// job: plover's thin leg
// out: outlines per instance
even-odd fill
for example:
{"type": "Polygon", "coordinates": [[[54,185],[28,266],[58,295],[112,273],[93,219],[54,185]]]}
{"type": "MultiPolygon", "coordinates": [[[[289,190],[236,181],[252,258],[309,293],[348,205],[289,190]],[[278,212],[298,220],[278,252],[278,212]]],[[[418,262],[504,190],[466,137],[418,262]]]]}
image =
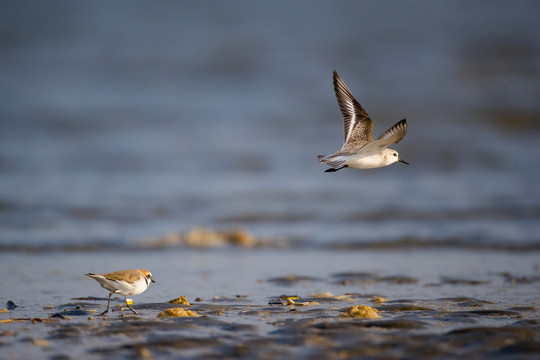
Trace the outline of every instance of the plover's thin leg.
{"type": "Polygon", "coordinates": [[[110,292],[109,294],[107,308],[104,312],[99,315],[102,316],[108,313],[109,311],[110,303],[112,294],[114,293],[110,292]]]}
{"type": "Polygon", "coordinates": [[[134,314],[139,315],[139,313],[137,312],[128,304],[127,299],[126,297],[126,305],[134,314]]]}

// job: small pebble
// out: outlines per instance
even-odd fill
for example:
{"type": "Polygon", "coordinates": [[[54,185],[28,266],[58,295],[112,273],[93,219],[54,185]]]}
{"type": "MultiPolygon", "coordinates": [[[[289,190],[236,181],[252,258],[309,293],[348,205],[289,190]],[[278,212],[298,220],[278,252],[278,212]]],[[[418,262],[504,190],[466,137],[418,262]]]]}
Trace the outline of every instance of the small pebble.
{"type": "Polygon", "coordinates": [[[18,307],[18,306],[14,301],[10,300],[7,303],[7,308],[8,310],[12,310],[18,307]]]}

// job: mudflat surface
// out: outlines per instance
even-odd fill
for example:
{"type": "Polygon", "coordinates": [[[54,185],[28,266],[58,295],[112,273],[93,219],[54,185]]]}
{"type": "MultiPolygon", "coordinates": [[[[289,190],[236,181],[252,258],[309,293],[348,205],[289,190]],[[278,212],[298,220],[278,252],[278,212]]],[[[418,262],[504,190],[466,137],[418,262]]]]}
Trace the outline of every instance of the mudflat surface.
{"type": "Polygon", "coordinates": [[[6,305],[9,298],[19,306],[0,314],[0,341],[3,359],[37,358],[184,358],[242,358],[259,359],[282,358],[451,358],[533,358],[539,354],[540,326],[540,276],[536,255],[493,252],[435,250],[354,252],[300,249],[291,250],[228,248],[224,249],[97,253],[48,254],[0,254],[0,270],[3,275],[1,301],[6,305]],[[81,275],[86,272],[139,266],[151,269],[157,282],[144,293],[133,297],[134,307],[141,315],[136,316],[123,306],[123,297],[113,296],[112,311],[105,317],[97,315],[105,309],[107,292],[94,281],[81,275]],[[377,310],[377,318],[356,318],[347,316],[347,309],[356,305],[365,305],[377,310]],[[164,309],[188,309],[192,317],[157,317],[164,309]],[[191,305],[178,305],[167,302],[183,295],[191,305]]]}

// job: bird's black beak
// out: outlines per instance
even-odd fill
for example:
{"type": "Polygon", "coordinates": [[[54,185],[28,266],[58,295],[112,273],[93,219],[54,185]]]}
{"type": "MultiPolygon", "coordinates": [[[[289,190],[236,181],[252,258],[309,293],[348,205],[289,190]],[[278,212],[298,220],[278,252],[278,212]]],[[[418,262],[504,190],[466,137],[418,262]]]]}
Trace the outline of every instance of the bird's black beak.
{"type": "Polygon", "coordinates": [[[411,165],[409,163],[402,159],[399,159],[398,161],[403,163],[407,165],[411,165]]]}
{"type": "Polygon", "coordinates": [[[156,283],[152,278],[151,281],[152,283],[156,283]]]}

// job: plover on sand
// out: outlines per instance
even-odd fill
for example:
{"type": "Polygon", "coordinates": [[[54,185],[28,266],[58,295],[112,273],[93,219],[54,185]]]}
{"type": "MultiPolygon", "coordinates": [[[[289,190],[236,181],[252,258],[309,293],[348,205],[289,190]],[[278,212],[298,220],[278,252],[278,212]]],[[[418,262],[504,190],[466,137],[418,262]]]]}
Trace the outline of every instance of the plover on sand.
{"type": "Polygon", "coordinates": [[[374,141],[372,135],[373,124],[368,114],[356,100],[335,70],[333,73],[333,83],[336,96],[344,121],[345,139],[343,147],[337,152],[331,155],[318,155],[318,161],[326,164],[331,167],[324,172],[333,172],[347,167],[359,169],[368,169],[386,166],[399,161],[408,165],[406,161],[400,159],[397,151],[388,148],[388,146],[398,142],[404,138],[407,128],[406,119],[401,120],[381,135],[374,141]]]}
{"type": "Polygon", "coordinates": [[[155,282],[152,278],[152,274],[148,270],[142,269],[131,269],[129,270],[125,270],[113,272],[106,274],[96,274],[92,273],[84,274],[99,282],[102,287],[109,291],[109,294],[107,308],[101,315],[105,315],[109,312],[111,296],[116,293],[125,297],[126,301],[126,305],[131,311],[137,315],[139,315],[130,305],[127,296],[140,294],[148,288],[151,282],[155,282]]]}

